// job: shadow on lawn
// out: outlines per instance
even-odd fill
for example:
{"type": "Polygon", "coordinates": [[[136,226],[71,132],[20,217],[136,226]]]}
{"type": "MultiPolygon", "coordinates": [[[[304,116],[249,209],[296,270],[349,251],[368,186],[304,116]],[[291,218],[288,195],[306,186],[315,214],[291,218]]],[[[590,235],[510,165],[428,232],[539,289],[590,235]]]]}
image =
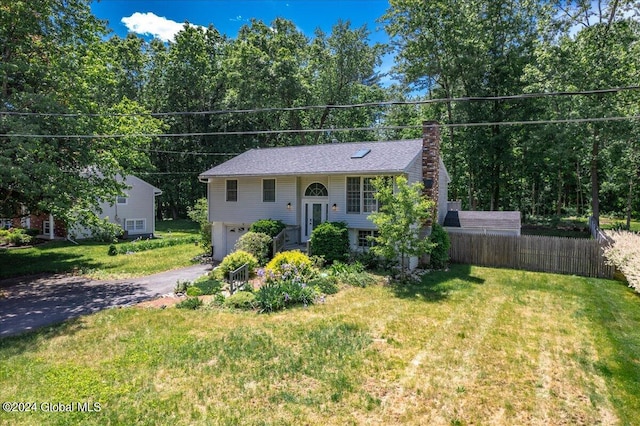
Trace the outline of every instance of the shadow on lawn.
{"type": "Polygon", "coordinates": [[[394,284],[392,288],[396,297],[407,299],[411,299],[420,300],[428,302],[438,302],[447,299],[451,292],[462,289],[474,284],[484,284],[484,279],[479,278],[471,275],[471,265],[455,264],[445,271],[435,271],[425,274],[420,282],[408,284],[394,284]]]}
{"type": "Polygon", "coordinates": [[[82,259],[82,255],[49,251],[50,246],[46,244],[30,249],[13,249],[0,252],[0,288],[13,285],[13,280],[6,280],[7,278],[18,277],[22,278],[26,275],[30,275],[46,273],[59,273],[77,270],[97,269],[101,266],[99,263],[87,261],[86,259],[82,259]]]}

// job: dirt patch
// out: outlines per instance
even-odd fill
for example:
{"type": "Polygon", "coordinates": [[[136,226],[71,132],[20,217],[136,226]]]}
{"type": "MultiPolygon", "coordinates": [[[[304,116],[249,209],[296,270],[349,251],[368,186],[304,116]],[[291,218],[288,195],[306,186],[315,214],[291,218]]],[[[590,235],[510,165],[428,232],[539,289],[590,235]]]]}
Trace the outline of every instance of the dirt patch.
{"type": "MultiPolygon", "coordinates": [[[[139,308],[162,309],[173,307],[178,303],[186,299],[186,296],[184,295],[167,294],[155,299],[146,301],[139,303],[135,306],[139,308]]],[[[205,295],[197,297],[205,303],[205,304],[209,302],[214,298],[210,295],[205,295]]]]}

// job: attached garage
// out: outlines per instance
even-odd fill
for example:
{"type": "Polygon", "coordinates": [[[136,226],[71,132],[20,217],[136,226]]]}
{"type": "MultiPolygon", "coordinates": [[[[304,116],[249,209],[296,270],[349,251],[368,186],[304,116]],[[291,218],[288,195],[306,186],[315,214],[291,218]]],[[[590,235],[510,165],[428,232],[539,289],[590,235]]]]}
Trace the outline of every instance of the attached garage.
{"type": "Polygon", "coordinates": [[[249,226],[242,224],[244,225],[226,225],[226,231],[225,235],[226,245],[226,253],[230,253],[234,251],[235,244],[241,236],[248,232],[249,226]]]}

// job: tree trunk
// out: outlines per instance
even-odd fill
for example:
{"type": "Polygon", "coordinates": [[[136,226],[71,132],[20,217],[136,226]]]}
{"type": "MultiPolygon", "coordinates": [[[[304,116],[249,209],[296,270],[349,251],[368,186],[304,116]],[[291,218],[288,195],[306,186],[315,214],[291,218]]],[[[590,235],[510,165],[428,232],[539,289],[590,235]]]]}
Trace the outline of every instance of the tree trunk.
{"type": "Polygon", "coordinates": [[[599,133],[598,128],[594,129],[592,145],[590,168],[591,178],[591,195],[592,217],[598,227],[600,226],[599,217],[599,186],[598,167],[599,145],[599,133]]]}
{"type": "Polygon", "coordinates": [[[557,190],[556,211],[556,216],[560,216],[562,212],[562,192],[563,188],[562,177],[562,173],[560,169],[558,171],[558,175],[557,190]]]}

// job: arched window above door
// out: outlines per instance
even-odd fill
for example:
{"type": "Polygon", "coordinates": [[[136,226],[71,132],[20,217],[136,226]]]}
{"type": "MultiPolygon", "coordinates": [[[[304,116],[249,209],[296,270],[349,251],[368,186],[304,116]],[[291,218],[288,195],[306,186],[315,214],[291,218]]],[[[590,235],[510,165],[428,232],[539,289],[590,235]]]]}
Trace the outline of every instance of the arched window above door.
{"type": "Polygon", "coordinates": [[[326,187],[322,184],[317,182],[310,184],[307,188],[304,195],[306,197],[328,197],[328,191],[326,187]]]}

